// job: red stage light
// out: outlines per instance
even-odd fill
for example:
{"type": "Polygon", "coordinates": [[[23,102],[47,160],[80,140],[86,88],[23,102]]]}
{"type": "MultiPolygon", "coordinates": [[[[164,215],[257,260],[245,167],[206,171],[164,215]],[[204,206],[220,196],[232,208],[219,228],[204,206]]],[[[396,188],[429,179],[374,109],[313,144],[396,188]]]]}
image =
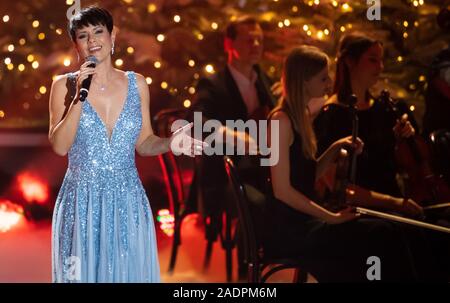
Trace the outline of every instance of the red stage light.
{"type": "Polygon", "coordinates": [[[23,209],[21,206],[14,204],[7,200],[0,200],[0,232],[6,232],[12,228],[14,226],[18,224],[23,217],[23,209]]]}
{"type": "Polygon", "coordinates": [[[35,202],[40,204],[44,204],[48,202],[49,194],[49,190],[48,185],[38,178],[28,173],[21,173],[17,178],[20,190],[22,192],[23,196],[27,202],[32,203],[30,202],[35,202]]]}

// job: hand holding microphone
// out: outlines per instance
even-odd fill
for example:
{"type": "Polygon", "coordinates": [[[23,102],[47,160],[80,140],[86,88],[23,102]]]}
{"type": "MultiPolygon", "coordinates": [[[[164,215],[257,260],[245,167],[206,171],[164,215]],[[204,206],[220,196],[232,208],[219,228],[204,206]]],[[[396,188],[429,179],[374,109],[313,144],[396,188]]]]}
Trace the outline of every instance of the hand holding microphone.
{"type": "Polygon", "coordinates": [[[89,56],[86,58],[86,62],[83,63],[80,68],[80,72],[77,79],[77,83],[79,95],[79,99],[82,103],[83,102],[85,101],[88,95],[90,86],[92,79],[92,75],[96,73],[95,69],[96,65],[98,62],[97,58],[94,56],[89,56]]]}

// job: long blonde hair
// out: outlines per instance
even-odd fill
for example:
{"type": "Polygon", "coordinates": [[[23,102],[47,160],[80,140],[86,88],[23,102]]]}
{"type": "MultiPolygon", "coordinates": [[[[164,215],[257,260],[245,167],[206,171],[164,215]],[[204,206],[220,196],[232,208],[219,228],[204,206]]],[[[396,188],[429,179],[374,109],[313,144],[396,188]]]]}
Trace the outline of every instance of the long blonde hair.
{"type": "Polygon", "coordinates": [[[305,99],[305,81],[308,81],[326,67],[328,63],[328,59],[327,55],[317,48],[310,46],[302,46],[292,50],[285,60],[282,77],[283,87],[283,97],[279,106],[272,111],[282,110],[287,113],[290,118],[293,127],[296,132],[300,134],[302,142],[302,150],[306,158],[312,159],[316,159],[317,146],[316,137],[313,129],[312,122],[307,105],[309,101],[305,99]]]}

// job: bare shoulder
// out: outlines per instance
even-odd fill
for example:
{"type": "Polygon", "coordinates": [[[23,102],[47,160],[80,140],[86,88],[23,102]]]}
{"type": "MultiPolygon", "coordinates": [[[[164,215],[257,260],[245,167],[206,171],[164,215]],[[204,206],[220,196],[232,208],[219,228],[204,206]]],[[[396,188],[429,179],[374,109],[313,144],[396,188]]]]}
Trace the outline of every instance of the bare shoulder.
{"type": "Polygon", "coordinates": [[[283,111],[277,111],[271,116],[271,120],[278,120],[280,124],[280,127],[284,128],[282,129],[287,129],[291,128],[291,121],[288,115],[283,111]]]}

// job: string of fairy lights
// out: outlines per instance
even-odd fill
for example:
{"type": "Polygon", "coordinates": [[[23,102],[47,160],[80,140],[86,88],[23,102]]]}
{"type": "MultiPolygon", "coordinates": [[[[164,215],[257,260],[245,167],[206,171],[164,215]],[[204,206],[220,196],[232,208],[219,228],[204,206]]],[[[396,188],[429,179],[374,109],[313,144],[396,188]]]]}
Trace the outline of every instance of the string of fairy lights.
{"type": "MultiPolygon", "coordinates": [[[[343,24],[321,24],[305,22],[305,17],[302,13],[306,7],[317,8],[321,5],[327,5],[342,14],[348,14],[361,9],[361,5],[367,8],[366,1],[332,0],[300,0],[291,6],[282,14],[274,13],[274,9],[258,14],[260,21],[280,30],[289,28],[297,30],[300,34],[305,35],[312,41],[333,43],[338,35],[353,29],[354,23],[350,22],[343,24]]],[[[0,58],[3,62],[0,66],[0,80],[12,73],[29,73],[40,69],[41,63],[47,58],[42,54],[36,54],[32,50],[24,56],[12,56],[21,48],[31,48],[29,44],[53,39],[64,34],[65,29],[52,23],[47,26],[39,18],[32,18],[26,26],[36,33],[36,39],[32,42],[21,36],[12,37],[10,41],[0,46],[3,53],[0,58]]],[[[218,68],[216,62],[205,62],[196,58],[188,58],[185,63],[185,68],[192,71],[191,81],[180,87],[174,85],[167,79],[161,79],[150,72],[146,75],[146,81],[149,86],[159,86],[161,90],[166,90],[171,96],[176,96],[182,106],[187,108],[191,106],[192,96],[196,93],[195,86],[196,81],[202,76],[215,73],[218,68]]],[[[224,29],[226,22],[234,20],[238,15],[233,14],[217,20],[210,20],[209,25],[203,28],[192,26],[191,31],[200,44],[210,32],[219,32],[224,29]]],[[[116,67],[132,66],[133,62],[132,56],[136,53],[136,45],[127,45],[118,50],[113,58],[113,62],[116,67]]],[[[405,20],[395,21],[404,40],[410,39],[413,30],[421,27],[420,20],[405,20]]],[[[59,58],[59,66],[74,69],[78,66],[77,58],[67,49],[67,53],[59,58]]],[[[27,89],[36,89],[35,99],[47,100],[50,86],[42,84],[35,88],[30,87],[27,89]]],[[[189,26],[183,23],[186,18],[180,13],[174,13],[171,17],[172,26],[189,26]]],[[[149,1],[146,5],[146,14],[151,15],[160,13],[159,3],[149,1]]],[[[151,63],[156,73],[168,67],[170,63],[158,58],[151,63]]],[[[408,90],[415,90],[421,85],[426,85],[426,75],[420,74],[416,83],[409,83],[408,90]]],[[[272,76],[276,75],[280,68],[279,62],[272,62],[266,70],[272,76]]],[[[426,5],[424,0],[407,0],[408,5],[413,9],[426,5]]],[[[14,16],[7,13],[0,17],[4,24],[15,24],[14,16]]],[[[137,0],[121,0],[126,7],[128,12],[132,12],[137,0]]],[[[167,37],[165,32],[154,33],[157,43],[164,43],[167,37]]],[[[399,54],[394,61],[404,64],[407,59],[403,54],[399,54]]],[[[7,114],[0,104],[0,120],[6,118],[7,114]]],[[[29,110],[32,102],[26,101],[22,104],[24,110],[29,110]]],[[[270,5],[282,4],[282,0],[265,1],[270,5]]],[[[74,5],[74,0],[65,0],[67,7],[74,5]]],[[[397,97],[403,97],[400,91],[397,97]]],[[[244,3],[248,1],[240,0],[244,3]]],[[[56,75],[51,78],[55,79],[56,75]]],[[[414,110],[414,106],[410,109],[414,110]]]]}

